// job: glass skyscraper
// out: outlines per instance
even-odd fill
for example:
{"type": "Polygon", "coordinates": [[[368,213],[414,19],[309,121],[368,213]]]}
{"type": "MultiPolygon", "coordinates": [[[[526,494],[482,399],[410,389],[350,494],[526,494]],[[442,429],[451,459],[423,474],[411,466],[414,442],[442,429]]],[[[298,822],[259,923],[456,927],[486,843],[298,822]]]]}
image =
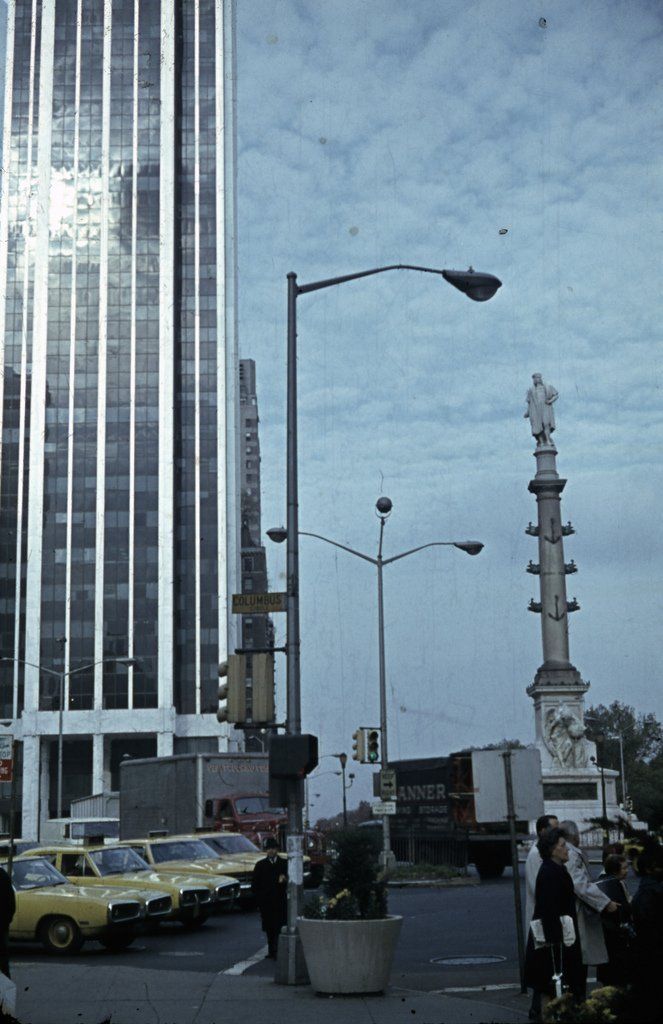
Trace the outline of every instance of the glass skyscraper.
{"type": "Polygon", "coordinates": [[[57,814],[57,777],[62,774],[64,812],[74,797],[115,788],[121,757],[224,748],[227,739],[216,721],[219,660],[225,658],[228,644],[227,597],[237,575],[237,381],[234,168],[234,0],[11,0],[8,7],[3,189],[0,210],[0,431],[0,718],[21,743],[23,835],[34,838],[44,820],[57,814]]]}

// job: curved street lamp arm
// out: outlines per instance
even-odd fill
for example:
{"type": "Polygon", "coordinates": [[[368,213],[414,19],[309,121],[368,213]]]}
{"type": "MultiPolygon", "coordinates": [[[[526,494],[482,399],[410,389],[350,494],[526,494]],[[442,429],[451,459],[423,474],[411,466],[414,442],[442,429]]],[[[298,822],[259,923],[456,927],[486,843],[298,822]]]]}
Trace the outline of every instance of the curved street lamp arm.
{"type": "Polygon", "coordinates": [[[296,285],[297,294],[302,294],[329,287],[364,277],[370,276],[391,270],[402,269],[408,269],[436,274],[442,276],[444,271],[436,269],[411,265],[398,264],[381,267],[370,270],[301,285],[296,285]]]}
{"type": "Polygon", "coordinates": [[[383,566],[405,557],[421,550],[434,546],[455,546],[455,542],[430,542],[383,560],[383,566]]]}
{"type": "Polygon", "coordinates": [[[16,658],[2,657],[0,661],[11,663],[16,663],[35,668],[40,671],[60,678],[61,673],[55,670],[21,659],[16,658]]]}
{"type": "Polygon", "coordinates": [[[306,531],[298,531],[300,535],[311,536],[342,549],[375,565],[379,564],[376,559],[363,553],[357,551],[347,546],[318,534],[306,531]]]}

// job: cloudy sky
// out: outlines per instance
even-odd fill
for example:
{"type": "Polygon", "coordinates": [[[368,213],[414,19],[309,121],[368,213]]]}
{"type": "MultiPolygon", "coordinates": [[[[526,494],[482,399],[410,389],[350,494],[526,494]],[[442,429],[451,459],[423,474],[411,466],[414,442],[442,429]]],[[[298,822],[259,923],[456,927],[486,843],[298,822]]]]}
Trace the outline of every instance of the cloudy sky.
{"type": "MultiPolygon", "coordinates": [[[[662,89],[663,9],[647,0],[476,0],[238,0],[240,352],[257,363],[262,449],[263,528],[285,520],[285,387],[286,273],[295,270],[301,283],[397,262],[493,272],[504,284],[493,301],[477,305],[431,275],[398,271],[299,298],[300,526],[375,555],[378,529],[373,503],[383,493],[395,503],[385,534],[385,556],[434,540],[478,538],[487,546],[477,559],[448,548],[432,549],[385,569],[389,736],[391,757],[427,756],[510,737],[533,740],[532,704],[525,691],[542,659],[539,617],[526,610],[539,582],[524,571],[529,559],[537,560],[536,541],[523,532],[537,508],[526,487],[536,468],[523,397],[535,370],[558,389],[556,441],[559,473],[568,480],[561,512],[576,527],[564,550],[580,569],[567,583],[582,607],[571,619],[571,658],[591,685],[590,702],[624,701],[663,718],[660,655],[662,609],[661,444],[662,89]]],[[[301,538],[302,727],[319,735],[321,752],[350,751],[353,729],[379,722],[376,579],[372,566],[314,539],[301,538]]],[[[334,811],[339,781],[329,774],[310,786],[320,796],[312,813],[334,811]]],[[[285,550],[268,543],[272,589],[284,589],[285,550]]],[[[370,769],[358,766],[352,798],[368,795],[370,769]]]]}

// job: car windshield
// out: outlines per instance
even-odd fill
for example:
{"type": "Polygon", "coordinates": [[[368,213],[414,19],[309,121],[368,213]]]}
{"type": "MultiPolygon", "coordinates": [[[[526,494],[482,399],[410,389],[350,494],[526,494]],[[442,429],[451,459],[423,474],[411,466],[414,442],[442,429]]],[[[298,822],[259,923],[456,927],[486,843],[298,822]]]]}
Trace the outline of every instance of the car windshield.
{"type": "Polygon", "coordinates": [[[14,888],[19,891],[67,884],[67,879],[44,858],[33,858],[24,860],[14,860],[12,870],[12,880],[14,888]]]}
{"type": "Polygon", "coordinates": [[[128,848],[113,848],[91,851],[89,855],[102,876],[149,869],[149,864],[132,849],[128,848]]]}
{"type": "Polygon", "coordinates": [[[250,797],[243,797],[236,801],[237,811],[241,814],[270,813],[277,815],[285,815],[286,811],[282,808],[274,808],[269,805],[269,798],[266,796],[254,796],[250,797]]]}
{"type": "Polygon", "coordinates": [[[259,853],[260,849],[245,836],[231,836],[220,835],[204,839],[206,843],[219,853],[223,854],[250,853],[259,853]]]}
{"type": "Polygon", "coordinates": [[[155,863],[159,863],[174,860],[190,861],[198,859],[208,859],[217,857],[217,853],[206,843],[201,840],[187,840],[185,841],[174,841],[155,843],[151,845],[152,855],[155,863]]]}

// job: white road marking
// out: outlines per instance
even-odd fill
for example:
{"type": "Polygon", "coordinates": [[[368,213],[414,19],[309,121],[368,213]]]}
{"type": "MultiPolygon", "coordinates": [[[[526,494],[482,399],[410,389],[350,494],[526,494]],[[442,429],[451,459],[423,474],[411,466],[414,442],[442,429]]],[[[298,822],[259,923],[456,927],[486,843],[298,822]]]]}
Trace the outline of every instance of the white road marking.
{"type": "Polygon", "coordinates": [[[515,990],[520,990],[520,984],[508,983],[494,984],[459,987],[447,987],[436,991],[434,994],[460,993],[486,991],[515,990]]]}
{"type": "Polygon", "coordinates": [[[258,950],[253,956],[243,961],[236,963],[230,968],[220,973],[228,975],[241,975],[252,966],[265,958],[268,948],[266,944],[258,950]]]}
{"type": "Polygon", "coordinates": [[[169,952],[160,952],[158,955],[166,957],[190,957],[205,956],[204,952],[188,951],[173,951],[169,952]]]}

